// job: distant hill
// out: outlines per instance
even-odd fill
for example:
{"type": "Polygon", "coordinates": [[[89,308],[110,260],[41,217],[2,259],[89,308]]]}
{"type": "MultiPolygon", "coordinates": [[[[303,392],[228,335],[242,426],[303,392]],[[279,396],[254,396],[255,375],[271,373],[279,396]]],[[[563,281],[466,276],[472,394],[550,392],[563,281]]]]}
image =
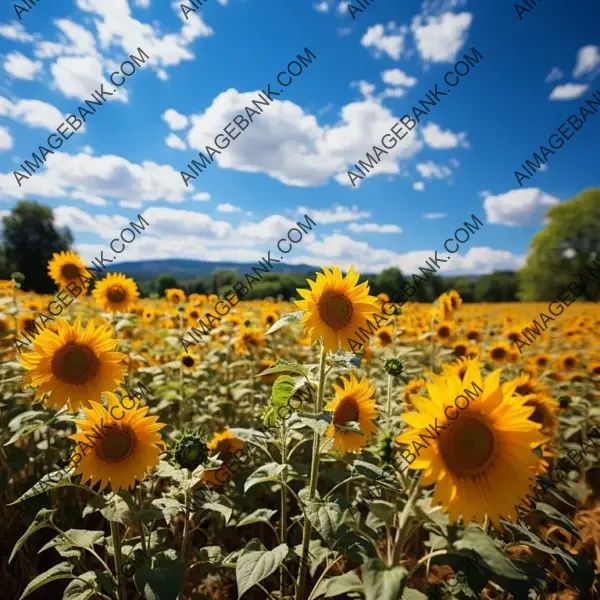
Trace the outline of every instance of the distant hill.
{"type": "MultiPolygon", "coordinates": [[[[209,276],[217,271],[236,271],[243,275],[248,272],[252,273],[252,268],[258,266],[258,263],[213,262],[187,259],[161,259],[138,262],[120,262],[113,265],[107,265],[107,271],[123,273],[139,281],[151,280],[158,276],[167,274],[172,275],[179,280],[193,279],[199,276],[209,276]]],[[[282,274],[289,273],[313,273],[319,268],[307,265],[286,265],[283,261],[279,263],[272,263],[274,268],[269,272],[282,274]]]]}

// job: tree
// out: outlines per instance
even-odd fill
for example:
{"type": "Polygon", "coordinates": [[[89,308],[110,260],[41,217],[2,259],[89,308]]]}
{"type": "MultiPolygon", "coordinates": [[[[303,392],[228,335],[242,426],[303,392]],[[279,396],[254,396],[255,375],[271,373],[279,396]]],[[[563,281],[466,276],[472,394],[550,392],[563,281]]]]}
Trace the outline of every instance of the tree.
{"type": "Polygon", "coordinates": [[[14,207],[9,215],[3,218],[2,240],[6,266],[9,272],[20,271],[26,276],[23,286],[23,290],[31,290],[41,293],[50,293],[54,291],[56,286],[48,274],[47,266],[54,253],[68,250],[73,241],[73,236],[68,228],[57,228],[54,223],[54,217],[51,209],[36,202],[21,201],[14,207]]]}
{"type": "Polygon", "coordinates": [[[153,288],[154,292],[158,293],[159,297],[164,297],[166,289],[178,288],[179,286],[176,278],[172,275],[167,274],[158,276],[153,283],[153,288]]]}
{"type": "Polygon", "coordinates": [[[530,243],[530,250],[526,264],[519,274],[521,288],[520,299],[525,301],[552,300],[572,281],[579,281],[579,274],[585,274],[590,263],[600,256],[600,188],[593,188],[584,191],[571,200],[551,207],[547,212],[548,223],[543,230],[534,235],[530,243]]]}
{"type": "Polygon", "coordinates": [[[496,272],[481,277],[475,285],[475,300],[478,302],[515,302],[517,298],[518,281],[516,272],[496,272]]]}

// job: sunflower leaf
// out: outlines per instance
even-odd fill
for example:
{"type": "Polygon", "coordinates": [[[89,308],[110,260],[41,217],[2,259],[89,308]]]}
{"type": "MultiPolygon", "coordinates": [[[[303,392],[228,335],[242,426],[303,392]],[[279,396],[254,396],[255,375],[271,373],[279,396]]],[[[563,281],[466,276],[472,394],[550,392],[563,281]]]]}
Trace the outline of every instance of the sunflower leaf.
{"type": "Polygon", "coordinates": [[[104,518],[110,521],[118,522],[124,525],[128,525],[131,520],[133,511],[129,504],[122,498],[118,495],[115,495],[107,501],[107,506],[99,510],[104,518]]]}
{"type": "Polygon", "coordinates": [[[34,578],[27,586],[18,600],[22,600],[41,587],[46,584],[59,579],[73,579],[74,577],[72,573],[73,565],[67,562],[62,562],[52,567],[48,570],[34,578]]]}
{"type": "Polygon", "coordinates": [[[284,316],[273,324],[264,334],[265,335],[271,334],[285,326],[289,325],[293,323],[298,323],[301,319],[304,314],[304,311],[295,311],[297,312],[290,313],[284,316]]]}
{"type": "Polygon", "coordinates": [[[265,523],[270,523],[271,517],[275,515],[278,511],[264,508],[259,508],[252,513],[241,520],[236,526],[239,527],[251,524],[260,522],[265,523]]]}
{"type": "Polygon", "coordinates": [[[27,500],[38,495],[46,493],[48,490],[55,489],[60,487],[69,486],[75,487],[89,491],[89,488],[78,484],[72,483],[64,470],[49,472],[45,475],[20,497],[8,505],[13,505],[27,500]]]}
{"type": "Polygon", "coordinates": [[[175,550],[171,549],[159,553],[152,557],[152,566],[145,564],[135,571],[134,580],[137,589],[146,600],[176,600],[183,586],[186,569],[186,564],[179,556],[175,550]]]}
{"type": "Polygon", "coordinates": [[[15,556],[30,536],[37,531],[43,528],[52,526],[52,518],[56,510],[41,509],[36,515],[26,531],[16,543],[9,558],[9,565],[15,556]]]}
{"type": "Polygon", "coordinates": [[[271,551],[259,550],[253,550],[245,551],[238,559],[236,567],[236,576],[238,591],[238,600],[249,589],[266,578],[277,570],[283,562],[289,551],[287,544],[281,544],[271,551]]]}
{"type": "Polygon", "coordinates": [[[213,511],[213,512],[217,512],[223,515],[225,520],[226,525],[231,517],[233,510],[229,507],[226,506],[219,503],[204,503],[202,508],[213,511]]]}
{"type": "Polygon", "coordinates": [[[275,363],[254,377],[260,377],[266,375],[281,373],[293,373],[304,376],[308,375],[309,371],[306,367],[296,363],[290,363],[282,359],[278,359],[275,363]]]}
{"type": "Polygon", "coordinates": [[[364,585],[366,593],[366,600],[397,600],[403,580],[406,576],[408,572],[404,567],[398,566],[387,570],[379,558],[368,561],[364,568],[363,575],[364,585]]]}
{"type": "Polygon", "coordinates": [[[177,500],[173,498],[160,498],[152,501],[151,505],[161,510],[165,520],[167,524],[177,515],[184,512],[185,508],[183,504],[177,500]]]}
{"type": "Polygon", "coordinates": [[[89,600],[95,596],[96,592],[96,587],[95,583],[97,578],[95,571],[88,571],[78,576],[78,579],[72,581],[66,588],[63,594],[62,600],[89,600]]]}
{"type": "Polygon", "coordinates": [[[342,575],[330,578],[321,582],[314,592],[314,599],[323,596],[326,598],[330,598],[351,592],[364,592],[364,586],[358,574],[354,571],[351,571],[342,575]]]}
{"type": "Polygon", "coordinates": [[[357,354],[350,352],[343,351],[339,351],[331,357],[335,365],[343,366],[348,369],[355,369],[360,367],[362,362],[362,355],[357,354]]]}
{"type": "Polygon", "coordinates": [[[269,481],[275,481],[279,479],[279,476],[288,466],[272,462],[261,466],[249,475],[244,485],[244,492],[246,492],[252,487],[257,484],[269,481]]]}
{"type": "Polygon", "coordinates": [[[336,539],[335,535],[341,524],[343,519],[343,512],[341,508],[337,503],[333,502],[319,503],[321,502],[312,502],[305,508],[307,517],[316,531],[330,547],[334,545],[336,539]]]}

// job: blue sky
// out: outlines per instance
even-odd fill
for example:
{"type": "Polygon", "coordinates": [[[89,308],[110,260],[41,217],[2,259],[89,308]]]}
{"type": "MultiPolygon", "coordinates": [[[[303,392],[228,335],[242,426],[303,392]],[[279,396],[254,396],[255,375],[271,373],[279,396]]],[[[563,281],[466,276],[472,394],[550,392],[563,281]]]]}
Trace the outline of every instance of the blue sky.
{"type": "Polygon", "coordinates": [[[530,238],[542,226],[546,209],[597,183],[597,151],[600,117],[595,115],[521,189],[513,173],[600,86],[600,41],[597,29],[600,5],[590,0],[573,5],[563,0],[545,0],[520,18],[512,2],[461,0],[411,1],[375,0],[352,20],[345,2],[337,0],[208,0],[186,20],[179,3],[154,0],[66,0],[60,3],[41,2],[18,18],[11,2],[3,5],[0,16],[0,216],[21,199],[35,199],[55,209],[56,221],[73,229],[76,249],[90,260],[139,212],[151,226],[120,258],[125,261],[172,257],[255,262],[306,212],[319,226],[289,254],[288,262],[348,266],[373,273],[391,265],[412,272],[474,212],[486,224],[442,273],[484,273],[521,266],[530,238]],[[151,57],[87,122],[43,167],[19,187],[13,173],[84,100],[139,46],[151,57]],[[474,46],[484,58],[355,189],[346,173],[404,115],[474,46]],[[307,47],[318,57],[187,189],[179,172],[269,83],[277,90],[276,75],[307,47]]]}

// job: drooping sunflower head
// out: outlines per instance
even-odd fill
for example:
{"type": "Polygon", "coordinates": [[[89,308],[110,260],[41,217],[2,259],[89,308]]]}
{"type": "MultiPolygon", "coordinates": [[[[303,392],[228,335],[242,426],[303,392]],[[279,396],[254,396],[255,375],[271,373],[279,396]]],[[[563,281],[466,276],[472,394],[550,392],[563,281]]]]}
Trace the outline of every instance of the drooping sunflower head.
{"type": "Polygon", "coordinates": [[[141,408],[138,403],[128,410],[122,408],[114,394],[108,393],[109,402],[106,410],[100,403],[92,402],[89,408],[84,408],[86,419],[74,420],[80,430],[69,437],[78,443],[77,450],[80,458],[78,462],[72,457],[71,466],[75,467],[75,474],[82,474],[82,483],[88,482],[91,488],[98,482],[100,491],[109,485],[114,493],[122,489],[132,489],[137,479],[141,481],[148,470],[158,465],[160,454],[166,449],[159,432],[165,425],[158,422],[158,416],[147,416],[148,407],[141,408]]]}
{"type": "Polygon", "coordinates": [[[179,357],[179,359],[183,368],[188,371],[192,371],[195,370],[199,363],[199,359],[196,355],[190,354],[186,352],[182,352],[179,357]]]}
{"type": "Polygon", "coordinates": [[[121,312],[128,312],[137,300],[139,293],[135,281],[119,273],[109,273],[104,279],[97,283],[92,294],[95,300],[100,307],[112,313],[121,312]]]}
{"type": "Polygon", "coordinates": [[[260,349],[265,343],[263,335],[261,331],[255,328],[246,327],[242,329],[236,338],[234,344],[235,351],[241,354],[247,354],[253,351],[260,349]]]}
{"type": "Polygon", "coordinates": [[[457,311],[462,305],[463,301],[460,295],[457,291],[453,289],[447,293],[448,301],[450,305],[453,312],[457,311]]]}
{"type": "Polygon", "coordinates": [[[80,276],[89,277],[86,270],[86,266],[81,257],[73,251],[64,251],[59,253],[54,253],[48,264],[48,274],[59,288],[65,288],[71,282],[81,283],[80,276]]]}
{"type": "Polygon", "coordinates": [[[175,304],[182,304],[185,300],[186,296],[184,291],[180,289],[176,288],[169,288],[165,290],[165,296],[168,302],[175,304]]]}
{"type": "Polygon", "coordinates": [[[544,464],[533,450],[546,441],[538,425],[529,420],[534,408],[525,406],[523,400],[513,396],[507,385],[500,385],[500,369],[482,379],[478,363],[472,361],[462,382],[457,374],[431,375],[433,382],[427,385],[428,397],[412,395],[412,403],[419,412],[406,412],[402,416],[411,428],[397,438],[398,443],[407,445],[414,458],[408,468],[424,470],[421,486],[436,485],[432,503],[442,505],[452,525],[461,514],[467,526],[473,520],[481,523],[487,514],[494,526],[500,528],[500,517],[516,517],[515,509],[537,474],[542,471],[544,464]]]}
{"type": "Polygon", "coordinates": [[[361,448],[365,447],[377,429],[375,422],[377,415],[377,411],[375,406],[374,389],[367,379],[363,377],[359,382],[352,373],[349,379],[341,378],[341,386],[333,385],[336,395],[335,399],[328,403],[324,409],[333,412],[332,421],[326,432],[326,436],[333,439],[333,446],[343,455],[349,452],[359,452],[361,448]],[[352,422],[359,427],[360,433],[346,430],[352,422]]]}
{"type": "Polygon", "coordinates": [[[68,404],[70,412],[77,412],[80,406],[88,407],[91,401],[100,401],[102,392],[112,392],[123,380],[125,375],[124,354],[113,351],[118,341],[112,337],[112,330],[110,326],[96,327],[92,321],[83,329],[79,317],[73,326],[62,320],[58,320],[58,334],[48,329],[36,336],[33,343],[36,350],[21,354],[21,361],[24,368],[29,371],[24,380],[25,385],[37,387],[35,395],[37,400],[46,394],[50,395],[44,400],[48,406],[62,407],[68,404]]]}
{"type": "Polygon", "coordinates": [[[208,446],[211,456],[216,456],[225,463],[219,467],[214,469],[207,469],[203,472],[202,476],[204,480],[211,483],[216,487],[222,486],[234,473],[227,465],[234,457],[239,458],[243,451],[245,442],[238,438],[228,429],[220,433],[215,433],[208,446]]]}
{"type": "Polygon", "coordinates": [[[367,327],[367,320],[376,310],[377,298],[369,295],[369,285],[367,281],[357,285],[360,276],[351,266],[346,276],[343,276],[339,267],[333,267],[333,271],[322,266],[323,273],[316,273],[316,281],[308,280],[311,290],[301,289],[297,290],[303,300],[294,302],[304,312],[302,322],[313,343],[321,336],[326,350],[336,352],[340,345],[347,351],[352,351],[349,340],[354,338],[356,331],[361,327],[367,327]]]}

